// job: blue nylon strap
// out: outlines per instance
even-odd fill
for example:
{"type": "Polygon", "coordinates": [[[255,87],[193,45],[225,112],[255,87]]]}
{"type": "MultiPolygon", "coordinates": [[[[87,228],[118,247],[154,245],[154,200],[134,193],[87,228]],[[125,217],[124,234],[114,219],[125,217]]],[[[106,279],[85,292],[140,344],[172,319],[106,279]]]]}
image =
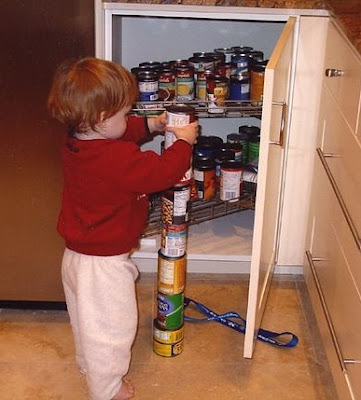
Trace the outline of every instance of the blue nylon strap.
{"type": "MultiPolygon", "coordinates": [[[[232,311],[227,313],[219,314],[211,310],[204,305],[190,298],[186,297],[185,296],[184,303],[185,308],[192,304],[196,307],[197,310],[206,317],[191,317],[184,315],[184,321],[189,322],[196,322],[194,323],[214,321],[222,324],[241,333],[245,333],[246,327],[246,320],[237,313],[232,311]],[[231,318],[236,318],[240,320],[241,324],[228,319],[231,318]]],[[[279,333],[266,330],[260,328],[257,335],[257,339],[269,344],[281,347],[295,347],[298,343],[298,338],[295,334],[286,331],[279,333]]]]}

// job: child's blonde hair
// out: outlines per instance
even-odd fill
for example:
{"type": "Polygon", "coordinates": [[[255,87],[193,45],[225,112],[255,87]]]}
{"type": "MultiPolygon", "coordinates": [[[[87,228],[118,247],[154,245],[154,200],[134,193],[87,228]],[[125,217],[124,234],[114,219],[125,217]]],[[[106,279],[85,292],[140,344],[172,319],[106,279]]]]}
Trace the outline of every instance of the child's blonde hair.
{"type": "Polygon", "coordinates": [[[96,126],[102,119],[106,119],[114,115],[120,110],[131,106],[137,98],[138,94],[137,84],[133,74],[118,64],[108,61],[91,57],[87,57],[76,61],[65,61],[57,69],[48,98],[47,105],[50,114],[68,127],[70,135],[76,132],[83,132],[90,128],[96,131],[96,126]]]}

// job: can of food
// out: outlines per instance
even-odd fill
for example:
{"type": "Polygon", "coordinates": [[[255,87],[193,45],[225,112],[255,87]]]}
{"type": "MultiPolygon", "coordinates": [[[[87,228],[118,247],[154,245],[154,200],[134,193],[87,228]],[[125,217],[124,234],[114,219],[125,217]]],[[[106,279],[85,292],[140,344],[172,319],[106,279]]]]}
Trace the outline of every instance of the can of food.
{"type": "Polygon", "coordinates": [[[238,52],[231,56],[231,62],[233,65],[234,70],[234,74],[239,75],[244,75],[249,73],[249,66],[250,60],[249,53],[238,53],[238,52]]]}
{"type": "Polygon", "coordinates": [[[157,320],[159,324],[162,328],[171,330],[178,329],[183,325],[184,309],[184,292],[173,295],[163,294],[159,292],[157,294],[157,320]]]}
{"type": "Polygon", "coordinates": [[[176,186],[163,192],[161,198],[161,219],[162,223],[167,224],[172,224],[177,225],[186,223],[188,220],[189,205],[190,195],[190,185],[189,184],[182,186],[176,186]]]}
{"type": "Polygon", "coordinates": [[[197,190],[197,195],[199,199],[207,201],[213,199],[216,193],[216,187],[215,174],[216,172],[214,159],[206,156],[197,156],[194,161],[194,166],[193,170],[195,183],[197,190]]]}
{"type": "MultiPolygon", "coordinates": [[[[225,162],[229,160],[233,160],[235,156],[234,157],[234,152],[230,150],[225,147],[222,147],[221,149],[217,151],[214,157],[215,165],[215,170],[216,190],[219,190],[220,186],[221,170],[221,165],[225,162]]],[[[228,143],[224,144],[228,146],[228,143]]]]}
{"type": "Polygon", "coordinates": [[[254,48],[250,46],[232,46],[231,48],[234,52],[243,53],[249,53],[254,50],[254,48]]]}
{"type": "Polygon", "coordinates": [[[227,201],[239,198],[241,194],[242,190],[243,172],[243,165],[241,162],[234,160],[228,160],[221,165],[221,170],[220,193],[220,200],[227,201]]]}
{"type": "Polygon", "coordinates": [[[222,48],[218,48],[214,49],[215,54],[216,53],[219,53],[223,55],[224,57],[224,62],[226,63],[230,63],[231,61],[231,56],[235,54],[235,50],[233,48],[229,47],[224,47],[222,48]]]}
{"type": "Polygon", "coordinates": [[[262,104],[263,98],[264,80],[266,67],[268,62],[266,59],[265,61],[259,62],[252,65],[251,64],[250,71],[251,84],[250,91],[250,96],[251,104],[255,106],[259,106],[262,104]]]}
{"type": "Polygon", "coordinates": [[[208,77],[217,75],[216,74],[216,73],[213,69],[210,69],[202,71],[197,71],[195,75],[196,75],[196,100],[200,100],[199,104],[204,105],[203,101],[206,101],[207,98],[206,83],[208,77]]]}
{"type": "Polygon", "coordinates": [[[197,71],[204,70],[213,69],[214,67],[214,61],[213,57],[202,55],[200,56],[194,56],[189,58],[189,64],[193,67],[195,72],[197,71]]]}
{"type": "Polygon", "coordinates": [[[187,237],[187,224],[172,225],[168,224],[163,224],[161,232],[161,253],[168,257],[180,257],[184,255],[186,251],[187,237]]]}
{"type": "Polygon", "coordinates": [[[159,69],[161,67],[161,63],[158,61],[147,61],[139,63],[139,67],[141,68],[145,68],[155,70],[159,69]]]}
{"type": "Polygon", "coordinates": [[[257,159],[259,154],[260,134],[260,128],[256,126],[250,125],[243,125],[239,127],[239,133],[247,142],[246,151],[247,149],[246,155],[244,158],[244,162],[247,163],[251,162],[252,160],[257,159]],[[252,146],[251,144],[252,141],[252,146]]]}
{"type": "Polygon", "coordinates": [[[175,74],[173,70],[169,68],[164,68],[159,71],[159,99],[162,101],[170,101],[174,99],[175,97],[176,87],[175,74]]]}
{"type": "Polygon", "coordinates": [[[184,339],[184,325],[177,329],[171,330],[167,330],[161,327],[157,320],[158,319],[154,319],[153,324],[153,337],[157,342],[165,344],[172,344],[177,343],[182,340],[184,339]]]}
{"type": "MultiPolygon", "coordinates": [[[[166,121],[167,125],[174,126],[184,126],[189,124],[195,121],[196,117],[194,108],[190,106],[183,104],[177,104],[171,105],[166,107],[166,121]]],[[[167,131],[165,133],[165,149],[171,146],[177,139],[173,132],[167,131]]]]}
{"type": "Polygon", "coordinates": [[[158,88],[159,90],[158,76],[156,72],[152,70],[140,70],[137,76],[140,100],[142,102],[150,101],[154,101],[158,99],[158,88]]]}
{"type": "Polygon", "coordinates": [[[243,163],[246,163],[248,159],[248,135],[245,133],[232,133],[227,135],[227,143],[229,143],[230,144],[229,149],[233,151],[235,155],[235,159],[239,161],[243,161],[243,163]]]}
{"type": "Polygon", "coordinates": [[[175,68],[176,84],[176,101],[190,101],[194,99],[195,92],[194,87],[194,68],[189,65],[187,66],[178,66],[175,68]]]}
{"type": "Polygon", "coordinates": [[[217,66],[217,74],[224,76],[229,79],[232,75],[233,73],[233,65],[230,63],[224,63],[217,66]]]}
{"type": "Polygon", "coordinates": [[[249,76],[247,75],[232,75],[230,79],[230,90],[229,99],[232,100],[246,101],[249,100],[250,96],[250,83],[249,76]]]}
{"type": "Polygon", "coordinates": [[[183,338],[181,339],[177,342],[173,342],[167,343],[159,342],[153,334],[153,350],[157,355],[165,357],[173,357],[177,356],[183,352],[184,344],[184,340],[183,338]]]}
{"type": "Polygon", "coordinates": [[[186,59],[178,59],[169,61],[171,68],[176,68],[180,66],[189,66],[189,61],[186,59]]]}
{"type": "Polygon", "coordinates": [[[213,52],[205,52],[204,55],[208,57],[212,57],[214,62],[214,67],[217,68],[218,66],[219,65],[225,62],[225,55],[221,53],[213,52]]]}
{"type": "Polygon", "coordinates": [[[249,139],[249,144],[248,142],[249,148],[249,162],[254,162],[258,160],[259,156],[260,140],[260,136],[258,135],[252,135],[249,139]]]}
{"type": "Polygon", "coordinates": [[[261,51],[255,50],[253,50],[249,52],[250,61],[250,65],[251,65],[258,62],[262,62],[264,59],[264,53],[261,51]]]}
{"type": "Polygon", "coordinates": [[[157,284],[158,292],[165,294],[178,294],[184,291],[186,275],[186,254],[180,257],[168,257],[163,255],[159,249],[158,256],[158,279],[157,284]]]}
{"type": "Polygon", "coordinates": [[[206,156],[212,158],[217,150],[220,149],[223,144],[223,139],[217,136],[210,136],[202,135],[198,137],[197,142],[195,146],[195,152],[196,156],[206,156]]]}
{"type": "Polygon", "coordinates": [[[223,113],[224,111],[225,102],[228,97],[228,90],[229,82],[227,78],[223,76],[219,75],[214,75],[216,76],[211,76],[207,78],[206,83],[206,87],[208,106],[208,113],[223,113]]]}

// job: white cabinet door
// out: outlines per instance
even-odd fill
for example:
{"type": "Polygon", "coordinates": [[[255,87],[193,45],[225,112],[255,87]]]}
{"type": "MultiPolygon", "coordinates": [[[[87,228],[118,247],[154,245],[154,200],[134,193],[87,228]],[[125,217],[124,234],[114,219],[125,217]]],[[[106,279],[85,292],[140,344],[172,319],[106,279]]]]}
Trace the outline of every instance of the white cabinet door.
{"type": "Polygon", "coordinates": [[[261,321],[267,298],[269,288],[276,262],[278,243],[278,233],[279,209],[281,202],[282,173],[284,157],[284,145],[286,141],[289,108],[291,95],[290,84],[293,74],[293,56],[294,34],[296,18],[290,17],[280,37],[268,63],[265,76],[263,109],[262,116],[260,152],[257,189],[251,270],[247,315],[247,323],[244,350],[244,357],[251,358],[254,350],[254,343],[261,321]]]}

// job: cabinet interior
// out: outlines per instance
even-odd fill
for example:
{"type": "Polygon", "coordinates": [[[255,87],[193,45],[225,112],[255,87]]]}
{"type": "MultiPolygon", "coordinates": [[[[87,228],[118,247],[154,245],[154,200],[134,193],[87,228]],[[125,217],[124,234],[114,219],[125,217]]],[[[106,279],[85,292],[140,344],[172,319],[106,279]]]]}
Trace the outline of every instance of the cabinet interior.
{"type": "MultiPolygon", "coordinates": [[[[235,14],[234,19],[218,14],[212,19],[206,14],[202,17],[178,17],[139,15],[124,15],[112,14],[112,59],[129,69],[145,61],[167,61],[177,59],[186,59],[192,56],[194,52],[206,51],[210,52],[217,48],[237,46],[251,46],[256,50],[262,50],[265,59],[269,58],[285,23],[284,21],[242,20],[240,16],[235,14]]],[[[254,210],[244,210],[237,213],[189,226],[187,250],[188,265],[194,260],[201,260],[206,263],[206,272],[240,272],[242,261],[248,273],[251,258],[254,215],[254,210]],[[222,261],[226,262],[227,271],[220,267],[222,261]]],[[[261,121],[258,117],[234,118],[199,118],[202,135],[218,135],[225,141],[228,133],[237,133],[240,125],[252,125],[260,127],[261,121]]],[[[140,249],[134,255],[141,270],[143,259],[156,258],[160,243],[159,234],[142,239],[140,249]]],[[[145,150],[150,149],[159,152],[162,137],[156,137],[153,141],[141,146],[145,150]]]]}

